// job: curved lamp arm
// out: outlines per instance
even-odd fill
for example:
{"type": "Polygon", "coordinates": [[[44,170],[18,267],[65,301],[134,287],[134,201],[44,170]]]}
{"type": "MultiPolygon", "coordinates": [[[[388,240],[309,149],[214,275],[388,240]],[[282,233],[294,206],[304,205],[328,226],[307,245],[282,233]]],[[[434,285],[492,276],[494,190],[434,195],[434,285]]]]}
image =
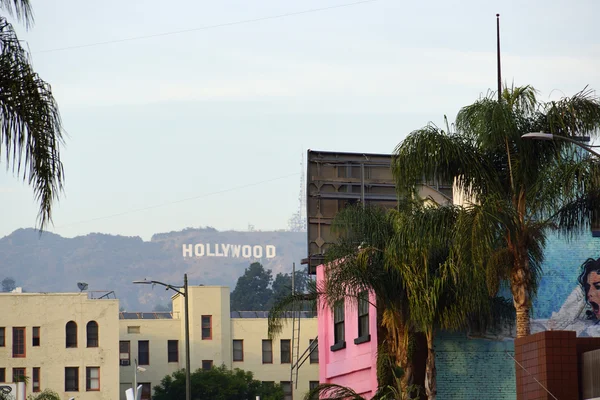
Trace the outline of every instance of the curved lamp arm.
{"type": "Polygon", "coordinates": [[[185,293],[179,290],[180,286],[175,286],[158,281],[152,280],[137,280],[132,282],[134,284],[158,284],[163,286],[166,287],[166,291],[170,289],[176,292],[185,297],[185,293]]]}
{"type": "Polygon", "coordinates": [[[574,140],[568,137],[541,132],[534,132],[532,133],[528,133],[521,136],[521,138],[539,140],[560,140],[569,142],[574,144],[577,146],[582,148],[588,152],[600,158],[600,153],[599,153],[592,149],[592,146],[589,146],[582,143],[580,141],[574,140]]]}

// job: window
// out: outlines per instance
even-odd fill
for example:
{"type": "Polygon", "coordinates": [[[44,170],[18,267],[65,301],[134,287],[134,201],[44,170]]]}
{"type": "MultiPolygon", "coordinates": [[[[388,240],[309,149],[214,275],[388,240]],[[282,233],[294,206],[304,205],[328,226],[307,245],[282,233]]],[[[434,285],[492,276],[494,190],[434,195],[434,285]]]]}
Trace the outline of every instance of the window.
{"type": "Polygon", "coordinates": [[[119,355],[120,365],[130,365],[130,341],[120,341],[119,344],[119,355]]]}
{"type": "Polygon", "coordinates": [[[147,340],[140,340],[142,341],[138,341],[138,359],[139,365],[149,365],[149,341],[147,340]]]}
{"type": "Polygon", "coordinates": [[[178,348],[178,340],[168,340],[168,362],[178,362],[178,357],[179,353],[178,348]]]}
{"type": "Polygon", "coordinates": [[[0,367],[0,382],[6,382],[6,370],[3,366],[1,369],[0,367]]]}
{"type": "Polygon", "coordinates": [[[284,400],[291,400],[293,399],[292,392],[292,382],[290,381],[281,381],[280,384],[283,390],[284,394],[284,400]]]}
{"type": "Polygon", "coordinates": [[[13,372],[12,381],[15,382],[21,382],[25,381],[26,377],[26,369],[24,368],[13,368],[13,372]]]}
{"type": "Polygon", "coordinates": [[[201,316],[202,326],[202,340],[208,340],[212,339],[212,316],[210,315],[203,315],[201,316]]]}
{"type": "Polygon", "coordinates": [[[281,363],[290,363],[291,361],[291,347],[290,340],[288,339],[282,339],[280,342],[280,353],[281,363]]]}
{"type": "Polygon", "coordinates": [[[5,347],[5,327],[0,327],[0,347],[5,347]]]}
{"type": "Polygon", "coordinates": [[[26,354],[25,353],[25,327],[13,327],[13,357],[18,358],[24,358],[26,354]]]}
{"type": "Polygon", "coordinates": [[[142,386],[141,391],[141,400],[150,400],[151,398],[151,383],[140,383],[138,384],[142,386]]]}
{"type": "Polygon", "coordinates": [[[100,389],[100,378],[99,367],[86,367],[86,391],[99,391],[100,389]]]}
{"type": "Polygon", "coordinates": [[[213,365],[213,360],[202,360],[202,369],[204,370],[208,370],[212,369],[213,365]]]}
{"type": "Polygon", "coordinates": [[[355,344],[358,344],[366,342],[370,340],[369,329],[369,307],[368,292],[364,291],[359,294],[358,299],[358,338],[355,339],[355,344]]]}
{"type": "Polygon", "coordinates": [[[79,391],[79,367],[65,367],[65,392],[72,391],[79,391]]]}
{"type": "Polygon", "coordinates": [[[243,340],[233,340],[233,361],[242,361],[244,360],[243,351],[243,340]]]}
{"type": "Polygon", "coordinates": [[[40,346],[40,327],[33,327],[32,330],[32,346],[36,347],[39,346],[40,346]]]}
{"type": "Polygon", "coordinates": [[[66,347],[69,348],[76,348],[77,346],[77,324],[73,321],[69,321],[66,325],[66,347]]]}
{"type": "Polygon", "coordinates": [[[262,363],[264,364],[273,362],[272,351],[272,341],[270,340],[262,340],[262,363]]]}
{"type": "Polygon", "coordinates": [[[38,367],[34,367],[32,373],[32,391],[35,392],[40,392],[40,368],[38,367]]]}
{"type": "MultiPolygon", "coordinates": [[[[309,381],[309,391],[311,391],[316,388],[319,384],[319,381],[309,381]]],[[[316,395],[312,397],[312,399],[317,400],[318,400],[318,395],[316,395]]]]}
{"type": "Polygon", "coordinates": [[[310,352],[311,350],[310,357],[310,363],[312,364],[316,363],[318,364],[319,363],[318,344],[318,339],[311,339],[309,340],[310,352]]]}
{"type": "Polygon", "coordinates": [[[140,326],[128,326],[127,331],[128,334],[140,334],[141,330],[140,331],[140,326]]]}
{"type": "Polygon", "coordinates": [[[334,306],[334,345],[330,347],[332,351],[333,351],[345,348],[345,304],[343,300],[339,300],[334,306]]]}
{"type": "Polygon", "coordinates": [[[88,322],[86,327],[87,339],[87,347],[98,347],[99,343],[99,336],[98,325],[96,321],[92,321],[88,322]]]}

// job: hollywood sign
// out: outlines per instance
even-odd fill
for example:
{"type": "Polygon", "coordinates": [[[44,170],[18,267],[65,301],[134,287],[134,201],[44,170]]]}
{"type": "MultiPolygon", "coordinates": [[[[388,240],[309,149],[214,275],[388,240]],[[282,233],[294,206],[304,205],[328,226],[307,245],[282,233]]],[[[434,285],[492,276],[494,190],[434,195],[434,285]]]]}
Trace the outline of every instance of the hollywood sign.
{"type": "Polygon", "coordinates": [[[200,244],[183,244],[182,247],[183,257],[220,257],[243,258],[254,258],[258,259],[263,257],[268,259],[276,257],[276,247],[272,245],[260,246],[262,245],[243,245],[199,243],[200,244]]]}

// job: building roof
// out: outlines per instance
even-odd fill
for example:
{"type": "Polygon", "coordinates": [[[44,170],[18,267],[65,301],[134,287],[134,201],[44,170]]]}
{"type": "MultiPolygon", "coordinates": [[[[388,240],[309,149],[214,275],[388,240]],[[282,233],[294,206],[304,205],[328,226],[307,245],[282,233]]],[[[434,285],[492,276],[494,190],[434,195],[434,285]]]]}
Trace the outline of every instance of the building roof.
{"type": "Polygon", "coordinates": [[[119,319],[173,319],[173,312],[119,312],[119,319]]]}
{"type": "MultiPolygon", "coordinates": [[[[231,318],[269,318],[269,311],[233,311],[229,314],[231,318]]],[[[299,317],[302,318],[316,318],[316,313],[311,311],[301,311],[299,317]]],[[[285,318],[293,318],[293,313],[291,312],[286,312],[285,318]]],[[[295,316],[298,317],[298,315],[295,316]]]]}

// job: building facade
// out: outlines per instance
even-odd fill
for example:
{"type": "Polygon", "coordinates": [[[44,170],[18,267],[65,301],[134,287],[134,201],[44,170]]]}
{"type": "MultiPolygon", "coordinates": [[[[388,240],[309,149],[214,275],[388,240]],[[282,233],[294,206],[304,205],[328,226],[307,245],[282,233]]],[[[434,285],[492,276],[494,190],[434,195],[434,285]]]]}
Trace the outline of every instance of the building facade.
{"type": "MultiPolygon", "coordinates": [[[[295,370],[292,378],[291,367],[295,360],[295,349],[292,355],[292,342],[299,340],[299,352],[304,352],[317,335],[317,318],[300,318],[296,320],[296,329],[299,320],[300,329],[293,340],[291,321],[284,326],[282,333],[272,340],[268,338],[268,314],[264,312],[230,312],[230,288],[222,286],[191,286],[189,290],[190,357],[191,371],[224,365],[228,368],[239,368],[253,373],[256,380],[281,384],[286,394],[286,400],[301,399],[311,386],[319,384],[318,351],[299,368],[297,382],[295,370]]],[[[119,361],[120,387],[120,399],[125,400],[125,390],[133,386],[137,363],[144,370],[136,372],[138,385],[142,385],[142,399],[149,399],[154,386],[158,385],[165,376],[185,367],[185,338],[184,297],[178,294],[172,296],[173,313],[120,313],[119,325],[120,347],[119,361]]]]}
{"type": "Polygon", "coordinates": [[[87,293],[0,293],[0,350],[0,382],[12,382],[20,380],[24,376],[28,378],[26,394],[34,394],[45,389],[51,389],[66,399],[70,398],[96,400],[113,400],[119,397],[118,371],[115,367],[118,363],[118,301],[109,299],[89,299],[87,293]]]}

